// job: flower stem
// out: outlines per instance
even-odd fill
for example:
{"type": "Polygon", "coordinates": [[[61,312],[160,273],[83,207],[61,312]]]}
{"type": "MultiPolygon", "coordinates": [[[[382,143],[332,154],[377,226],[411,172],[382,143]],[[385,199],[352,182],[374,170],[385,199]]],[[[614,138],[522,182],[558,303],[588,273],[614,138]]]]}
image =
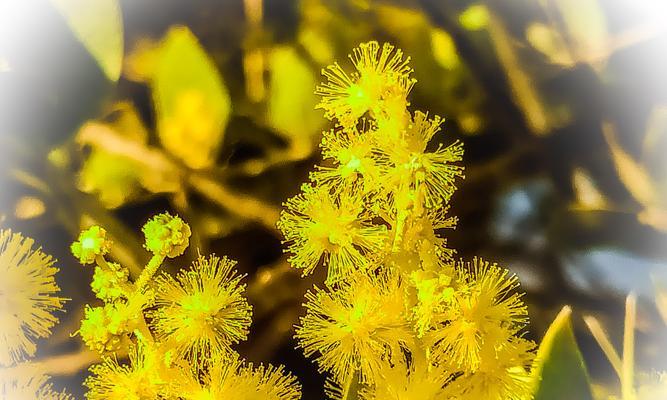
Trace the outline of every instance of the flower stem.
{"type": "Polygon", "coordinates": [[[139,277],[135,283],[135,290],[138,291],[142,289],[148,282],[153,276],[157,270],[164,260],[165,256],[156,254],[151,258],[146,266],[141,273],[139,277]]]}

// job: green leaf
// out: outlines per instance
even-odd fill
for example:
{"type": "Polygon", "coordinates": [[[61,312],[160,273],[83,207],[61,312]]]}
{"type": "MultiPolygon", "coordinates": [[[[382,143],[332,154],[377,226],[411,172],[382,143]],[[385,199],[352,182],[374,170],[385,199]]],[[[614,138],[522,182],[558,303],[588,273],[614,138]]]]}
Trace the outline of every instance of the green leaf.
{"type": "Polygon", "coordinates": [[[318,99],[312,92],[317,83],[314,72],[292,47],[281,46],[273,49],[270,55],[269,62],[271,72],[270,85],[270,95],[268,103],[268,119],[272,127],[289,139],[297,139],[309,138],[319,134],[323,119],[315,109],[318,99]]]}
{"type": "Polygon", "coordinates": [[[209,167],[214,164],[219,148],[224,140],[224,131],[230,115],[231,101],[227,90],[216,66],[196,38],[187,27],[172,27],[161,43],[156,58],[151,83],[154,103],[156,108],[157,128],[159,138],[166,149],[190,167],[196,169],[209,167]]]}
{"type": "Polygon", "coordinates": [[[593,399],[587,371],[583,358],[575,339],[570,318],[572,309],[566,305],[559,313],[548,329],[538,349],[536,359],[531,372],[534,385],[534,400],[568,400],[572,399],[585,400],[593,399]]]}
{"type": "Polygon", "coordinates": [[[117,0],[50,0],[55,8],[62,14],[71,30],[96,61],[109,80],[113,82],[118,80],[121,72],[123,53],[123,37],[122,14],[117,0]]]}

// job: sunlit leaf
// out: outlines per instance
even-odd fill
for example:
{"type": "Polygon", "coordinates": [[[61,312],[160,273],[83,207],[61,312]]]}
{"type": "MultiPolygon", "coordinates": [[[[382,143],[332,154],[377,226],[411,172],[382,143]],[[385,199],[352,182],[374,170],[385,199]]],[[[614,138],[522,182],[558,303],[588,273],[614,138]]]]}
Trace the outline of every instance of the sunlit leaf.
{"type": "Polygon", "coordinates": [[[64,17],[74,34],[90,53],[110,80],[117,81],[120,75],[123,55],[123,32],[121,11],[117,0],[50,0],[64,17]]]}
{"type": "Polygon", "coordinates": [[[322,123],[322,118],[320,114],[313,111],[318,100],[312,89],[317,82],[313,71],[292,47],[283,46],[274,48],[270,53],[269,65],[271,73],[270,84],[270,94],[268,106],[268,119],[271,126],[286,137],[300,140],[319,134],[322,123]]]}
{"type": "Polygon", "coordinates": [[[380,24],[387,29],[393,32],[400,33],[405,36],[400,40],[404,40],[404,37],[414,37],[429,27],[430,24],[428,18],[422,13],[416,10],[400,6],[388,4],[384,4],[374,9],[380,24]]]}
{"type": "Polygon", "coordinates": [[[186,27],[174,27],[169,31],[161,44],[160,52],[151,83],[156,111],[158,136],[164,147],[190,167],[195,169],[209,167],[215,162],[218,151],[223,141],[225,128],[230,114],[231,102],[227,90],[215,65],[193,34],[186,27]]]}
{"type": "Polygon", "coordinates": [[[535,386],[534,393],[534,400],[555,400],[568,399],[589,400],[593,399],[587,371],[584,361],[574,336],[571,321],[571,308],[567,306],[561,310],[548,329],[538,349],[536,360],[532,370],[533,381],[535,386]]]}

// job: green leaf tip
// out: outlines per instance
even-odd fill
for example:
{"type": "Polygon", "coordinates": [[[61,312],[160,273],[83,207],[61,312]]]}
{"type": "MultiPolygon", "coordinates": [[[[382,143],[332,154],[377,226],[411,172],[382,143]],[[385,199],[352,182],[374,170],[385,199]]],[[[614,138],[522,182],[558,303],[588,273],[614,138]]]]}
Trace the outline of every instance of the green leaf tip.
{"type": "Polygon", "coordinates": [[[553,400],[568,399],[589,400],[593,399],[587,370],[572,329],[571,316],[572,310],[570,306],[564,306],[558,314],[548,329],[538,349],[537,354],[532,370],[534,400],[553,400]]]}

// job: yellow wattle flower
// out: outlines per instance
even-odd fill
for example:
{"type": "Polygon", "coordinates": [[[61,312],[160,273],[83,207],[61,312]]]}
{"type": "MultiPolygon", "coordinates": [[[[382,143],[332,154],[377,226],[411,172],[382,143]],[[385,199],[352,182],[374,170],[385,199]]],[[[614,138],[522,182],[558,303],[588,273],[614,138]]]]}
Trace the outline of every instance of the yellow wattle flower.
{"type": "Polygon", "coordinates": [[[313,187],[305,184],[302,188],[303,193],[289,199],[278,223],[278,227],[285,236],[285,241],[288,245],[287,251],[293,253],[289,259],[293,266],[303,270],[303,275],[310,274],[322,258],[328,269],[327,283],[334,283],[360,270],[371,269],[377,265],[377,253],[385,247],[386,227],[382,225],[374,225],[371,221],[372,215],[363,208],[362,194],[356,190],[344,190],[334,197],[328,186],[313,187]]]}
{"type": "Polygon", "coordinates": [[[109,262],[105,265],[109,268],[103,268],[99,266],[95,266],[91,287],[92,290],[98,298],[104,301],[111,302],[118,300],[122,297],[128,295],[125,290],[129,285],[129,271],[116,263],[109,262]]]}
{"type": "Polygon", "coordinates": [[[427,341],[432,344],[432,349],[435,360],[446,360],[467,371],[474,371],[479,369],[482,350],[485,344],[500,344],[507,340],[508,336],[520,331],[528,322],[527,309],[519,293],[514,291],[519,285],[516,275],[510,275],[509,271],[475,257],[472,263],[458,266],[458,275],[455,290],[440,314],[432,319],[433,328],[426,334],[427,341]]]}
{"type": "Polygon", "coordinates": [[[392,365],[384,365],[380,371],[376,384],[372,387],[363,389],[360,394],[361,400],[441,400],[446,399],[444,387],[449,382],[451,373],[440,366],[429,365],[426,359],[412,359],[411,361],[399,360],[392,365]]]}
{"type": "Polygon", "coordinates": [[[240,360],[237,355],[228,355],[211,362],[207,372],[201,378],[201,372],[196,370],[186,372],[178,386],[181,390],[178,397],[184,400],[216,400],[220,399],[231,400],[297,400],[301,398],[301,387],[294,376],[284,371],[283,367],[263,366],[255,367],[240,360]]]}
{"type": "Polygon", "coordinates": [[[355,128],[350,131],[340,132],[334,129],[324,132],[321,144],[323,159],[330,161],[331,166],[318,165],[311,175],[311,180],[320,185],[325,185],[335,189],[341,189],[359,181],[363,184],[362,191],[367,192],[379,189],[374,185],[378,182],[381,172],[374,156],[375,130],[368,122],[369,127],[355,128]]]}
{"type": "Polygon", "coordinates": [[[322,370],[330,371],[338,383],[342,383],[351,377],[354,372],[359,371],[361,381],[372,383],[385,362],[391,361],[394,356],[400,356],[402,347],[411,342],[411,334],[404,310],[403,290],[397,276],[379,271],[378,275],[370,276],[363,274],[355,275],[332,290],[322,290],[316,287],[307,293],[305,306],[308,313],[301,319],[295,335],[306,356],[316,355],[316,360],[322,370]]]}
{"type": "Polygon", "coordinates": [[[406,97],[415,82],[410,76],[412,69],[408,66],[409,58],[404,59],[402,51],[387,43],[380,46],[375,40],[367,43],[362,43],[359,47],[354,49],[350,58],[356,70],[353,74],[348,74],[336,63],[322,70],[322,74],[327,78],[327,82],[322,84],[316,89],[316,93],[323,98],[317,107],[325,110],[325,115],[330,119],[336,119],[343,125],[347,127],[353,126],[355,121],[365,113],[369,111],[374,114],[382,113],[383,105],[393,105],[396,110],[404,109],[407,105],[406,97]]]}
{"type": "Polygon", "coordinates": [[[66,299],[57,296],[60,290],[55,280],[55,275],[59,269],[54,266],[55,260],[50,256],[45,254],[39,249],[33,249],[34,241],[10,230],[0,230],[0,297],[0,366],[8,366],[34,355],[36,350],[35,339],[49,337],[52,327],[59,321],[53,313],[61,309],[66,299]]]}
{"type": "Polygon", "coordinates": [[[91,375],[83,382],[88,389],[85,397],[89,400],[149,400],[160,399],[166,388],[166,384],[159,375],[159,366],[156,362],[156,355],[141,345],[131,348],[127,364],[121,364],[116,357],[105,357],[102,363],[94,365],[90,369],[91,375]]]}
{"type": "Polygon", "coordinates": [[[507,333],[504,337],[494,341],[486,341],[480,349],[478,368],[473,372],[467,371],[450,382],[446,389],[446,399],[475,400],[479,399],[492,400],[525,400],[531,398],[532,384],[532,378],[529,371],[534,358],[535,343],[507,333]]]}
{"type": "Polygon", "coordinates": [[[422,191],[422,201],[424,207],[434,209],[446,204],[456,189],[455,180],[463,176],[463,167],[454,164],[462,160],[463,152],[462,143],[457,141],[447,146],[439,144],[435,151],[427,151],[427,147],[434,135],[439,131],[442,120],[439,116],[428,120],[427,114],[417,111],[414,115],[406,130],[388,130],[384,136],[387,143],[378,150],[378,161],[387,172],[381,185],[388,191],[392,191],[399,187],[422,191]]]}
{"type": "Polygon", "coordinates": [[[240,283],[243,276],[238,275],[235,269],[235,262],[225,257],[210,256],[209,258],[200,257],[189,270],[179,272],[175,279],[165,273],[157,278],[155,286],[156,294],[155,304],[156,310],[151,315],[157,338],[176,350],[178,356],[193,360],[196,364],[205,363],[230,351],[230,345],[246,339],[251,321],[251,307],[243,296],[245,285],[240,283]]]}

